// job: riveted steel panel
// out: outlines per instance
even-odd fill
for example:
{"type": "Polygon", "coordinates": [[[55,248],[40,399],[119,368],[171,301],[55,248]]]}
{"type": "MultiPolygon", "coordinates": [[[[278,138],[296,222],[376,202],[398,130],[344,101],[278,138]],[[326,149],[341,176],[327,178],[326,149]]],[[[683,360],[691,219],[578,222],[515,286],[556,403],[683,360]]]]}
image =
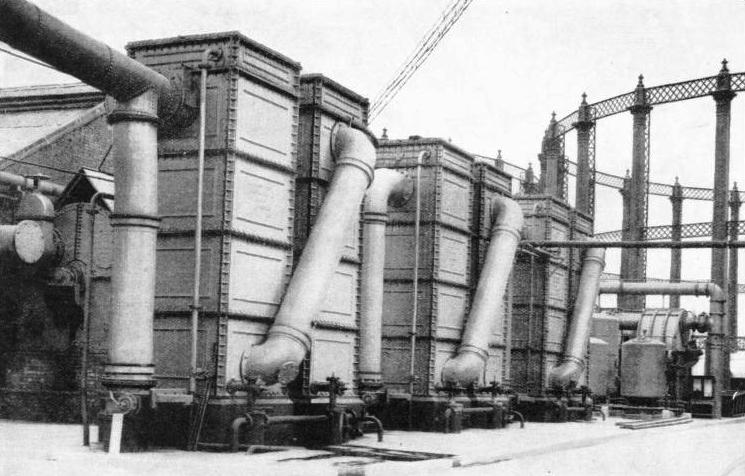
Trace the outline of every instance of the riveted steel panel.
{"type": "MultiPolygon", "coordinates": [[[[160,231],[192,230],[196,227],[197,175],[197,159],[195,154],[188,157],[181,156],[175,157],[160,157],[158,165],[158,210],[162,220],[160,231]]],[[[225,159],[223,155],[205,157],[203,188],[203,229],[219,229],[222,219],[223,204],[225,199],[224,194],[223,179],[225,171],[225,159]]]]}
{"type": "Polygon", "coordinates": [[[472,185],[469,179],[459,175],[454,174],[443,168],[442,176],[441,195],[441,218],[443,222],[465,230],[470,230],[470,225],[472,202],[472,185]]]}
{"type": "Polygon", "coordinates": [[[355,348],[355,332],[349,331],[314,328],[312,332],[312,347],[310,355],[310,382],[325,382],[327,377],[334,376],[339,378],[351,388],[354,380],[355,348]]]}
{"type": "Polygon", "coordinates": [[[262,165],[237,158],[235,164],[234,199],[232,228],[242,233],[290,244],[291,240],[292,213],[294,200],[292,175],[262,165]]]}
{"type": "Polygon", "coordinates": [[[469,294],[466,289],[450,286],[443,284],[439,284],[437,288],[438,292],[436,296],[437,302],[437,337],[440,338],[460,340],[463,331],[469,300],[469,294]]]}
{"type": "MultiPolygon", "coordinates": [[[[384,339],[390,337],[395,338],[408,337],[411,329],[411,321],[413,310],[413,286],[411,282],[386,282],[383,301],[383,333],[384,339]]],[[[432,285],[420,285],[418,291],[418,308],[417,329],[418,335],[429,335],[432,307],[432,285]]]]}
{"type": "MultiPolygon", "coordinates": [[[[188,388],[188,384],[190,372],[191,346],[191,319],[189,315],[177,316],[156,316],[154,323],[154,353],[155,375],[158,387],[173,388],[188,388]]],[[[216,340],[216,318],[200,316],[197,345],[197,367],[209,371],[213,368],[212,348],[216,340]]]]}
{"type": "Polygon", "coordinates": [[[332,114],[366,124],[369,104],[369,100],[330,79],[318,74],[300,76],[301,105],[322,107],[332,114]]]}
{"type": "Polygon", "coordinates": [[[594,395],[603,396],[608,396],[616,393],[615,377],[616,377],[617,354],[610,351],[608,343],[601,339],[596,337],[591,337],[589,345],[589,354],[587,366],[588,382],[588,386],[594,395]]]}
{"type": "Polygon", "coordinates": [[[265,322],[259,322],[248,319],[244,319],[230,318],[227,324],[227,340],[225,362],[225,378],[227,382],[233,379],[240,381],[240,368],[241,356],[245,352],[253,345],[259,344],[264,341],[269,328],[269,324],[265,322]]]}
{"type": "MultiPolygon", "coordinates": [[[[192,302],[194,259],[194,242],[193,237],[176,236],[159,236],[157,241],[156,264],[155,311],[188,311],[192,302]]],[[[218,303],[218,287],[220,271],[220,240],[215,237],[206,237],[202,243],[202,260],[200,286],[200,293],[201,305],[205,311],[217,311],[218,303]]]]}
{"type": "Polygon", "coordinates": [[[236,149],[249,155],[254,158],[294,170],[296,104],[295,100],[277,92],[270,90],[243,77],[239,77],[237,82],[236,117],[236,149]]]}
{"type": "MultiPolygon", "coordinates": [[[[381,368],[382,366],[383,381],[391,392],[409,393],[411,355],[411,342],[407,339],[389,339],[383,341],[381,368]]],[[[418,339],[414,356],[414,395],[429,394],[430,385],[434,385],[434,364],[431,355],[433,342],[427,339],[418,339]]]]}
{"type": "Polygon", "coordinates": [[[483,377],[479,384],[484,385],[488,385],[492,382],[496,382],[500,384],[506,383],[509,379],[505,356],[506,352],[505,349],[501,348],[490,347],[486,363],[483,377]]]}
{"type": "Polygon", "coordinates": [[[290,263],[287,249],[235,239],[231,243],[229,297],[228,312],[253,316],[272,317],[276,314],[288,280],[288,274],[290,263]]]}
{"type": "Polygon", "coordinates": [[[439,267],[437,274],[437,278],[464,285],[470,283],[469,268],[469,262],[470,240],[468,236],[456,231],[443,228],[441,231],[439,254],[439,267]]]}

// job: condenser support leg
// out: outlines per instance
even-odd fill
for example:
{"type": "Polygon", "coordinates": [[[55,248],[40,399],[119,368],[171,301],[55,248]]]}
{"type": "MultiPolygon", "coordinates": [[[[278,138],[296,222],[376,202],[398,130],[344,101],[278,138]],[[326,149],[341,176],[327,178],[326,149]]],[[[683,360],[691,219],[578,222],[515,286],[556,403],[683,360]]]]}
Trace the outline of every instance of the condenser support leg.
{"type": "MultiPolygon", "coordinates": [[[[731,102],[735,95],[731,88],[729,71],[725,60],[717,78],[717,89],[712,93],[716,107],[714,185],[713,189],[712,240],[726,240],[728,236],[727,223],[727,208],[729,181],[730,138],[730,120],[731,102]]],[[[729,312],[726,307],[722,317],[721,336],[709,334],[707,342],[707,358],[706,373],[715,374],[717,369],[711,368],[711,352],[721,352],[722,375],[723,379],[719,384],[725,389],[729,388],[729,353],[726,339],[730,335],[729,312]]],[[[711,281],[718,285],[724,292],[728,293],[727,248],[712,249],[711,270],[711,281]]]]}
{"type": "MultiPolygon", "coordinates": [[[[676,178],[670,198],[672,205],[672,216],[671,239],[677,242],[681,241],[682,237],[682,208],[683,202],[682,187],[676,178]]],[[[682,250],[679,248],[672,248],[670,251],[671,255],[670,268],[670,282],[680,282],[681,277],[682,255],[682,250]]],[[[680,295],[671,295],[669,303],[671,308],[680,308],[680,295]]]]}
{"type": "MultiPolygon", "coordinates": [[[[635,241],[645,240],[645,233],[647,209],[648,165],[649,146],[648,127],[649,115],[652,108],[646,102],[646,90],[643,83],[643,78],[641,74],[635,92],[635,102],[629,109],[633,118],[632,166],[630,186],[629,229],[630,240],[635,241]]],[[[626,263],[625,269],[628,274],[621,279],[635,281],[644,281],[646,274],[646,249],[638,248],[631,248],[622,253],[622,262],[626,263]]],[[[637,296],[619,295],[619,307],[626,309],[643,309],[645,305],[645,296],[637,296]]]]}

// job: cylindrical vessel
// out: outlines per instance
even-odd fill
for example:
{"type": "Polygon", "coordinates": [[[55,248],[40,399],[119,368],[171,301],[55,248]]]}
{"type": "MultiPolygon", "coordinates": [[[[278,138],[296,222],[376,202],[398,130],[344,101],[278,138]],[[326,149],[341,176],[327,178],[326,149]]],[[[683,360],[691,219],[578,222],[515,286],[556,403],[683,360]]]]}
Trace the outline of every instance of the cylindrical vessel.
{"type": "Polygon", "coordinates": [[[154,91],[149,91],[128,102],[120,102],[109,118],[114,130],[112,152],[117,183],[115,209],[111,217],[114,239],[114,260],[112,268],[112,292],[108,358],[103,383],[111,387],[153,387],[153,329],[156,247],[158,225],[157,204],[157,97],[154,91]]]}
{"type": "Polygon", "coordinates": [[[622,397],[647,398],[663,398],[667,394],[668,388],[665,372],[666,368],[666,345],[659,340],[643,336],[625,342],[621,347],[621,367],[620,371],[621,393],[622,397]]]}

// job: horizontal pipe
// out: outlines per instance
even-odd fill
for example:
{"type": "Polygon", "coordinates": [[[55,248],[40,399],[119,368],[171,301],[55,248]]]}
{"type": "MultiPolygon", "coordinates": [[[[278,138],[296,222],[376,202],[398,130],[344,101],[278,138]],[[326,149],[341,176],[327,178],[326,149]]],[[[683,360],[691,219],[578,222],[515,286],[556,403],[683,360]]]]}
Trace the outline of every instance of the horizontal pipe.
{"type": "Polygon", "coordinates": [[[0,257],[13,259],[16,258],[26,264],[34,264],[40,261],[44,257],[47,250],[45,235],[42,225],[35,221],[25,220],[13,225],[0,225],[0,257]]]}
{"type": "Polygon", "coordinates": [[[285,384],[295,379],[302,361],[311,347],[311,324],[323,305],[329,286],[341,259],[347,234],[358,215],[364,194],[374,178],[375,148],[364,132],[339,124],[332,132],[332,152],[336,160],[336,168],[327,194],[310,235],[306,243],[267,338],[263,343],[250,347],[241,360],[240,373],[244,379],[254,380],[260,379],[266,384],[280,383],[285,384]]]}
{"type": "Polygon", "coordinates": [[[0,0],[0,40],[14,48],[48,64],[60,71],[73,76],[120,101],[128,101],[151,89],[156,91],[158,98],[158,115],[163,122],[173,119],[183,111],[184,99],[181,89],[172,84],[169,79],[101,42],[75,29],[26,0],[0,0]]]}
{"type": "Polygon", "coordinates": [[[533,247],[550,248],[596,248],[600,247],[605,248],[673,248],[745,248],[745,241],[637,241],[612,241],[608,242],[586,241],[553,241],[549,240],[535,241],[529,241],[527,240],[520,243],[522,245],[528,245],[533,247]]]}
{"type": "Polygon", "coordinates": [[[381,381],[382,323],[384,288],[384,276],[386,241],[386,228],[389,206],[402,207],[410,198],[413,191],[413,180],[399,172],[389,169],[376,169],[375,177],[365,197],[363,209],[363,254],[360,281],[360,316],[359,377],[361,382],[377,382],[381,381]]]}
{"type": "Polygon", "coordinates": [[[451,386],[468,386],[477,382],[482,375],[485,362],[488,356],[489,343],[495,326],[503,317],[504,310],[503,301],[504,295],[513,264],[524,220],[522,211],[518,203],[508,198],[496,197],[493,203],[493,221],[490,242],[474,296],[472,306],[466,324],[461,344],[455,357],[445,362],[441,373],[442,383],[451,386]]]}
{"type": "Polygon", "coordinates": [[[724,368],[725,354],[728,350],[723,342],[723,335],[725,330],[723,326],[724,315],[727,296],[717,284],[711,282],[707,283],[693,283],[635,282],[607,281],[600,284],[599,294],[655,295],[677,295],[708,296],[710,301],[711,330],[709,331],[710,355],[707,355],[714,378],[714,386],[713,390],[714,396],[712,414],[714,418],[721,418],[721,395],[723,388],[723,384],[727,369],[724,368]]]}
{"type": "Polygon", "coordinates": [[[0,171],[0,183],[8,185],[17,186],[27,190],[36,190],[41,193],[46,195],[57,196],[61,195],[65,188],[58,184],[45,180],[38,182],[38,188],[34,184],[34,179],[11,173],[0,171]]]}
{"type": "Polygon", "coordinates": [[[585,255],[578,288],[578,294],[574,304],[569,333],[567,338],[566,349],[560,365],[551,369],[549,376],[549,384],[553,387],[565,387],[576,381],[585,367],[585,356],[587,348],[587,343],[590,335],[592,316],[605,263],[605,250],[601,248],[589,248],[585,255]]]}

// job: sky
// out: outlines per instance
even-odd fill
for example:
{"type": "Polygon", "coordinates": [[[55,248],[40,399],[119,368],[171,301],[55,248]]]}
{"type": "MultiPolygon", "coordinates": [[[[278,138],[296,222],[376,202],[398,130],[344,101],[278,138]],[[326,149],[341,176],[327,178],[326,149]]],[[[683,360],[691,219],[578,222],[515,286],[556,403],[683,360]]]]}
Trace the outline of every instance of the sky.
{"type": "MultiPolygon", "coordinates": [[[[585,91],[590,103],[633,90],[641,72],[648,87],[717,74],[725,57],[732,72],[745,72],[745,2],[741,0],[608,0],[601,2],[590,0],[476,0],[399,94],[370,127],[378,136],[385,126],[391,139],[415,135],[443,137],[474,153],[494,156],[499,149],[506,160],[519,165],[536,164],[541,140],[553,110],[560,118],[576,109],[585,91]]],[[[438,19],[450,0],[252,0],[118,0],[37,0],[39,6],[86,33],[122,51],[126,42],[188,34],[236,30],[300,62],[305,73],[320,72],[371,99],[385,86],[422,37],[438,19]]],[[[683,185],[710,187],[713,181],[714,103],[710,97],[657,107],[652,111],[650,168],[652,181],[671,183],[677,175],[683,185]]],[[[601,120],[597,127],[597,169],[620,175],[631,165],[631,117],[628,113],[601,120]]],[[[0,87],[75,81],[71,78],[0,53],[0,87]]],[[[745,189],[745,92],[732,101],[730,182],[738,180],[745,189]]],[[[599,187],[596,232],[621,228],[620,193],[599,187]]],[[[706,279],[710,276],[708,250],[683,250],[683,278],[706,279]]],[[[670,202],[663,197],[650,198],[650,224],[670,224],[670,202]]],[[[683,222],[707,221],[711,215],[711,203],[686,201],[683,222]]],[[[669,271],[669,251],[654,251],[649,253],[649,276],[666,277],[669,271]]],[[[576,135],[567,135],[567,154],[574,159],[576,152],[576,135]]],[[[607,270],[617,272],[619,252],[610,251],[607,270]]],[[[706,300],[683,300],[697,311],[707,310],[706,300]]],[[[651,300],[654,305],[663,305],[662,299],[651,300]]],[[[740,280],[745,282],[745,261],[740,280]]]]}

